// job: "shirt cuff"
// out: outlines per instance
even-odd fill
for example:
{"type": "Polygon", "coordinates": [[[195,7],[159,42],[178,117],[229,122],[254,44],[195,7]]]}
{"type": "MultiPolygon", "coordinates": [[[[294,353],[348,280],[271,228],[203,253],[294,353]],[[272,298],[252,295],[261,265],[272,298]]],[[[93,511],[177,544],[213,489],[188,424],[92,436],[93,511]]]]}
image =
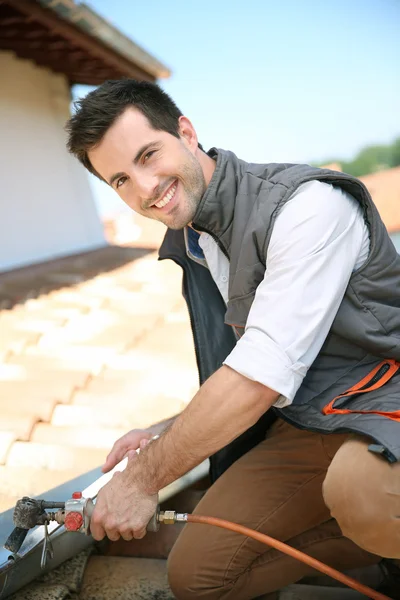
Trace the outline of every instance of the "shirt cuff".
{"type": "Polygon", "coordinates": [[[282,408],[291,404],[307,372],[307,367],[302,362],[292,363],[285,351],[264,333],[255,328],[248,328],[233,350],[223,363],[249,379],[260,383],[279,393],[280,396],[274,406],[278,408],[282,408]]]}

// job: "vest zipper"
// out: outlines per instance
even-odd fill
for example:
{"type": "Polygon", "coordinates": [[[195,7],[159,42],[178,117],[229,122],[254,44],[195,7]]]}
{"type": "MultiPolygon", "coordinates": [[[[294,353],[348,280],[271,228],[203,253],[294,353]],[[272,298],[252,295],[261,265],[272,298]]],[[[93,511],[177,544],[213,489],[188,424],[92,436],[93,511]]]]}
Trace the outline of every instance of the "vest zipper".
{"type": "Polygon", "coordinates": [[[359,387],[359,391],[365,390],[371,386],[375,385],[387,372],[390,368],[390,364],[388,363],[384,363],[386,364],[382,365],[378,372],[372,377],[370,381],[368,381],[365,385],[360,388],[359,387]]]}
{"type": "Polygon", "coordinates": [[[374,389],[379,388],[389,381],[400,369],[400,363],[392,359],[388,359],[383,361],[359,382],[344,392],[338,395],[323,408],[323,414],[332,414],[336,412],[344,410],[347,412],[347,409],[342,409],[350,401],[361,394],[365,393],[374,389]],[[339,407],[335,407],[337,403],[339,407]]]}
{"type": "Polygon", "coordinates": [[[198,231],[200,231],[206,233],[211,236],[228,260],[230,260],[230,258],[227,251],[222,243],[218,237],[213,233],[206,229],[201,226],[192,223],[193,228],[198,231]]]}

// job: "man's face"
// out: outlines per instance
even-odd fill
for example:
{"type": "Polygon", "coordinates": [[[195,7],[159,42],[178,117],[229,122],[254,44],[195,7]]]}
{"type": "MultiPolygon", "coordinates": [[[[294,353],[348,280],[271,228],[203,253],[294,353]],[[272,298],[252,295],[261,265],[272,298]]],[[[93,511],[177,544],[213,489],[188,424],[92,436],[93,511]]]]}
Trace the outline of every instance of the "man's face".
{"type": "Polygon", "coordinates": [[[95,169],[113,188],[129,207],[143,216],[160,221],[172,229],[180,229],[191,222],[201,198],[205,191],[206,184],[202,168],[196,156],[197,146],[197,138],[189,121],[181,117],[181,137],[177,138],[167,132],[154,130],[150,125],[147,119],[138,109],[128,108],[124,112],[108,130],[99,145],[88,153],[89,160],[95,169]]]}

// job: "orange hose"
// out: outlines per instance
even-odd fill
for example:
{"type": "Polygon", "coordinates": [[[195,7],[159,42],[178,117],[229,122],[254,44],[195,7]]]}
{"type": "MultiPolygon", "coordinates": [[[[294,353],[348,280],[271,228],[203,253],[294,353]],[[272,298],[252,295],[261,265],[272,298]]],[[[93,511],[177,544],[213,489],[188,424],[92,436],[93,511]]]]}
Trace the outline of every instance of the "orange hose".
{"type": "Polygon", "coordinates": [[[241,525],[225,520],[219,518],[188,514],[187,521],[193,523],[200,523],[212,525],[230,530],[245,535],[274,548],[286,554],[335,579],[374,600],[392,600],[387,596],[382,594],[362,584],[356,580],[340,572],[294,548],[267,535],[241,525]]]}

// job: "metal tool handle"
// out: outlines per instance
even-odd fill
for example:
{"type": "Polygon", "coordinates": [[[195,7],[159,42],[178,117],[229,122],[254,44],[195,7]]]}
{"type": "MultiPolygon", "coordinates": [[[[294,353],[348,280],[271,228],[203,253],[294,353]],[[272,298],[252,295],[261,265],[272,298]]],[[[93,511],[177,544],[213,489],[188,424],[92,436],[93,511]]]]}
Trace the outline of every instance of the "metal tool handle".
{"type": "Polygon", "coordinates": [[[41,569],[45,569],[47,565],[49,560],[53,559],[54,555],[54,551],[48,530],[48,525],[47,520],[44,524],[44,537],[42,553],[41,560],[41,569]]]}
{"type": "MultiPolygon", "coordinates": [[[[155,512],[146,526],[146,530],[149,532],[156,532],[159,530],[160,526],[158,518],[160,512],[160,508],[161,507],[157,506],[156,512],[155,512]]],[[[91,532],[90,531],[90,522],[94,508],[94,505],[91,500],[85,505],[85,517],[87,520],[86,524],[85,522],[87,533],[91,532]]]]}
{"type": "Polygon", "coordinates": [[[160,524],[158,518],[160,512],[160,508],[158,505],[156,511],[148,523],[145,529],[149,532],[156,532],[160,529],[160,524]]]}
{"type": "Polygon", "coordinates": [[[25,539],[29,529],[25,529],[20,527],[15,527],[11,534],[7,539],[4,545],[5,549],[13,553],[17,553],[21,547],[25,539]]]}

